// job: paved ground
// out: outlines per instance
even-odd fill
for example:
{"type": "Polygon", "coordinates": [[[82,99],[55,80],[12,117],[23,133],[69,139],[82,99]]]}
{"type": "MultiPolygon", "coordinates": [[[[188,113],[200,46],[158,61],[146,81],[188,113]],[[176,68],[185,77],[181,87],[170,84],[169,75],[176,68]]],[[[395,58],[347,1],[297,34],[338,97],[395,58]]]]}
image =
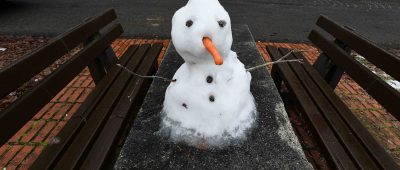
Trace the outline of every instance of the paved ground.
{"type": "MultiPolygon", "coordinates": [[[[387,46],[400,46],[400,25],[398,21],[400,14],[400,2],[395,0],[274,0],[220,0],[230,14],[234,24],[248,24],[253,33],[256,40],[277,41],[288,41],[292,42],[305,41],[308,33],[320,14],[324,14],[342,23],[349,25],[367,37],[374,41],[387,46]]],[[[6,0],[9,2],[0,5],[0,34],[55,35],[60,33],[77,24],[85,18],[94,15],[107,8],[111,7],[116,9],[121,22],[125,29],[125,35],[140,37],[161,37],[168,38],[170,34],[170,20],[174,12],[181,6],[185,4],[185,0],[61,0],[6,0]]]]}

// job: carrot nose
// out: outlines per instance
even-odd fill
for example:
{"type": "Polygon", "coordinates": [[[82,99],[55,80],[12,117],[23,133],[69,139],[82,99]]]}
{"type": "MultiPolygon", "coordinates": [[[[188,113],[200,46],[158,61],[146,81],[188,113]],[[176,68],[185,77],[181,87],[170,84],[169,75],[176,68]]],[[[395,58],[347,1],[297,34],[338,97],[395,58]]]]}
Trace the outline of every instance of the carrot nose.
{"type": "Polygon", "coordinates": [[[216,65],[222,65],[223,63],[223,59],[216,48],[211,39],[207,37],[204,37],[203,39],[203,43],[208,52],[212,55],[213,58],[216,65]]]}

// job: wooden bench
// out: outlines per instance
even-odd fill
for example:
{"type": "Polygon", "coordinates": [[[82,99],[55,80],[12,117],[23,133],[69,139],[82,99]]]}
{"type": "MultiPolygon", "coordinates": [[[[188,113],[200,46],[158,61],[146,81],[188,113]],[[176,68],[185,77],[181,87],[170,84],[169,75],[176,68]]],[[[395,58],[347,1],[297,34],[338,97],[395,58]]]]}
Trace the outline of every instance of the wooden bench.
{"type": "Polygon", "coordinates": [[[56,137],[57,141],[47,146],[30,169],[51,169],[56,168],[71,169],[75,168],[100,169],[113,153],[113,150],[125,129],[129,129],[127,122],[133,119],[151,82],[131,75],[116,65],[117,62],[142,75],[149,75],[154,73],[156,60],[162,49],[162,44],[134,46],[130,46],[120,59],[116,57],[110,45],[115,40],[122,34],[123,30],[119,23],[113,22],[116,18],[115,10],[111,9],[97,16],[89,19],[65,33],[53,39],[46,45],[23,57],[19,60],[0,71],[0,98],[4,97],[50,65],[55,61],[75,48],[83,44],[82,49],[69,60],[48,76],[38,83],[35,87],[5,109],[0,114],[0,145],[4,144],[47,103],[84,69],[88,66],[92,77],[95,82],[96,86],[84,102],[56,137]]]}
{"type": "MultiPolygon", "coordinates": [[[[298,52],[293,53],[286,59],[303,59],[305,63],[301,64],[295,62],[278,64],[273,66],[271,73],[278,88],[282,88],[282,80],[290,93],[296,100],[297,105],[301,110],[306,120],[311,127],[313,134],[317,139],[325,156],[327,156],[329,164],[338,169],[400,169],[391,156],[377,142],[368,131],[353,114],[341,99],[333,92],[344,71],[367,92],[374,98],[396,118],[400,119],[400,93],[393,88],[351,56],[351,50],[356,52],[397,80],[400,80],[400,59],[380,48],[354,32],[348,27],[342,26],[322,15],[318,20],[316,24],[335,38],[335,40],[330,40],[326,38],[318,31],[312,30],[308,38],[319,48],[323,51],[313,66],[310,65],[302,54],[298,52]]],[[[273,61],[278,60],[290,51],[287,49],[268,46],[267,50],[273,61]]]]}

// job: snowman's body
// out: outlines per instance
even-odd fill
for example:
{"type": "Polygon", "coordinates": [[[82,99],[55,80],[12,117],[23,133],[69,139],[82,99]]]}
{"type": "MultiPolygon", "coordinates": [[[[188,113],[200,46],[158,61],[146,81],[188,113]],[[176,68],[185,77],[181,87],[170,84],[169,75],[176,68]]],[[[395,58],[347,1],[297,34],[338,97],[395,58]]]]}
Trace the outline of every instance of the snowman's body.
{"type": "Polygon", "coordinates": [[[190,0],[187,5],[176,12],[173,19],[172,40],[179,54],[183,57],[186,62],[178,69],[173,78],[177,82],[172,82],[166,91],[163,112],[162,129],[168,129],[169,135],[176,141],[186,141],[192,144],[196,145],[200,143],[205,143],[209,145],[223,145],[224,141],[238,138],[243,139],[253,123],[255,118],[255,106],[253,97],[250,91],[251,74],[246,71],[244,66],[238,59],[236,53],[230,50],[232,39],[229,16],[217,0],[190,0]],[[223,59],[223,64],[219,65],[214,64],[213,58],[204,47],[202,43],[203,37],[210,37],[221,55],[223,59]],[[199,6],[202,8],[206,7],[213,10],[207,14],[199,13],[201,11],[196,11],[199,6]],[[223,21],[225,25],[220,25],[223,21]],[[188,23],[190,19],[191,24],[188,23]]]}

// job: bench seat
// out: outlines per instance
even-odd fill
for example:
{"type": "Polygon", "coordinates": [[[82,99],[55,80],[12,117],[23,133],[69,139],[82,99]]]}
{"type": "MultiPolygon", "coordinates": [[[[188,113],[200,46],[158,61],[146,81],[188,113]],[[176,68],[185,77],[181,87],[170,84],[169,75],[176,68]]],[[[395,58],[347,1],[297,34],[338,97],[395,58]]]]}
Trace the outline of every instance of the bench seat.
{"type": "Polygon", "coordinates": [[[30,120],[83,70],[88,67],[92,78],[96,85],[90,94],[53,140],[49,142],[30,169],[76,169],[80,168],[89,169],[101,169],[108,165],[117,151],[133,120],[151,83],[151,79],[143,79],[132,75],[118,66],[120,64],[141,75],[151,75],[155,73],[156,67],[156,61],[163,47],[162,44],[149,44],[130,46],[119,60],[110,45],[123,33],[122,25],[115,21],[117,17],[114,9],[109,9],[96,16],[87,19],[83,22],[51,40],[45,45],[22,57],[15,62],[0,70],[0,98],[5,97],[64,55],[68,54],[72,57],[38,83],[14,102],[0,112],[0,128],[2,132],[0,136],[0,145],[4,144],[22,127],[30,120]],[[75,48],[81,49],[76,53],[70,53],[75,48]]]}
{"type": "MultiPolygon", "coordinates": [[[[281,82],[276,80],[281,79],[296,99],[302,111],[305,115],[306,120],[311,128],[323,150],[329,158],[329,162],[340,169],[351,169],[364,168],[379,169],[383,167],[390,169],[397,166],[389,154],[375,140],[363,126],[360,121],[356,118],[343,101],[336,95],[331,87],[315,69],[307,61],[303,55],[295,52],[287,58],[290,59],[303,59],[304,63],[302,64],[296,62],[276,64],[273,68],[273,77],[278,88],[281,87],[281,82]]],[[[267,50],[271,57],[275,62],[290,51],[284,48],[279,48],[272,46],[268,46],[267,50]]]]}
{"type": "MultiPolygon", "coordinates": [[[[151,81],[142,79],[134,76],[123,70],[115,65],[106,76],[98,83],[93,91],[57,136],[60,142],[56,144],[49,145],[39,157],[31,168],[34,169],[51,169],[55,168],[72,169],[79,167],[87,169],[100,169],[106,161],[111,151],[117,147],[120,138],[128,120],[132,120],[139,108],[149,86],[151,81]]],[[[161,44],[152,45],[130,46],[119,61],[121,65],[142,75],[149,75],[155,73],[156,65],[155,67],[156,60],[162,48],[161,44]]]]}
{"type": "MultiPolygon", "coordinates": [[[[351,53],[355,52],[361,55],[372,64],[381,69],[396,80],[400,81],[400,59],[380,48],[356,33],[347,26],[343,26],[324,16],[320,16],[316,24],[323,30],[330,34],[330,38],[326,38],[323,34],[316,30],[312,30],[308,37],[313,43],[317,47],[322,51],[316,62],[312,65],[308,62],[302,54],[298,52],[291,53],[287,59],[302,59],[304,63],[294,62],[274,64],[272,68],[271,73],[278,90],[282,87],[282,80],[289,91],[290,96],[296,100],[295,108],[299,108],[303,116],[310,126],[314,137],[320,145],[323,153],[328,158],[328,162],[333,168],[340,169],[400,169],[392,157],[374,138],[355,116],[342,100],[333,91],[344,73],[348,74],[351,78],[391,114],[398,119],[400,118],[400,92],[396,90],[362,64],[355,60],[351,53]],[[335,38],[333,41],[331,37],[335,38]]],[[[272,60],[276,61],[290,52],[289,49],[268,46],[267,50],[272,60]]],[[[282,94],[286,92],[281,91],[282,94]]]]}

